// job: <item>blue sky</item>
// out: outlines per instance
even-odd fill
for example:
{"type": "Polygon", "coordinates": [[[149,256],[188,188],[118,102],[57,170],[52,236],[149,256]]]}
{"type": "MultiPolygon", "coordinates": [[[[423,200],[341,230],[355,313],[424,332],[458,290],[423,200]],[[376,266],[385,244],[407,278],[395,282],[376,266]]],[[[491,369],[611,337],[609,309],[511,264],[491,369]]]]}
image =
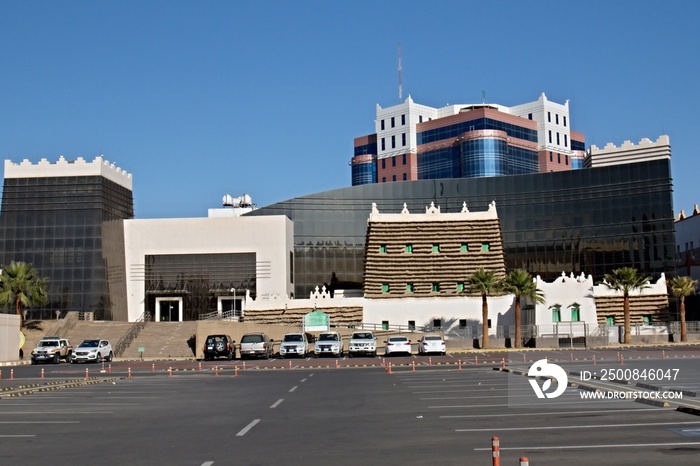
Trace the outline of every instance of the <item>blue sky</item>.
{"type": "Polygon", "coordinates": [[[692,145],[700,103],[700,59],[700,1],[596,1],[306,1],[39,1],[3,0],[0,11],[0,155],[13,161],[83,157],[89,160],[100,154],[133,175],[136,218],[207,216],[207,208],[220,207],[222,195],[249,193],[258,206],[349,185],[353,138],[374,132],[375,104],[385,107],[398,103],[397,44],[402,43],[403,96],[411,95],[415,102],[437,107],[450,103],[481,103],[483,89],[488,102],[509,106],[536,100],[542,91],[555,102],[570,100],[571,128],[585,134],[587,146],[671,136],[675,210],[689,212],[700,199],[697,188],[699,170],[692,145]]]}

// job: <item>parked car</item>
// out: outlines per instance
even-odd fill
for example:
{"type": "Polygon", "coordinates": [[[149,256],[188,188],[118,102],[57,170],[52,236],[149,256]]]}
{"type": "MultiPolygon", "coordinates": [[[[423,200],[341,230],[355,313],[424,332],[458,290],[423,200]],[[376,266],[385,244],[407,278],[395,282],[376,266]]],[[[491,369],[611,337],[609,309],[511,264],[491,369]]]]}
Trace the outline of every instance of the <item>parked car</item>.
{"type": "Polygon", "coordinates": [[[321,332],[314,345],[314,352],[315,356],[328,355],[332,355],[338,357],[342,357],[344,353],[344,346],[341,335],[336,331],[331,331],[327,332],[321,332]]]}
{"type": "Polygon", "coordinates": [[[397,354],[404,354],[411,355],[411,342],[406,336],[400,335],[390,337],[384,342],[386,343],[385,352],[386,356],[397,354]]]}
{"type": "Polygon", "coordinates": [[[446,353],[446,343],[444,339],[441,335],[428,334],[423,336],[418,343],[418,354],[428,354],[433,353],[445,355],[446,353]]]}
{"type": "Polygon", "coordinates": [[[308,352],[308,340],[306,334],[302,332],[293,332],[285,334],[280,344],[279,354],[281,358],[288,356],[294,356],[305,357],[308,352]]]}
{"type": "Polygon", "coordinates": [[[229,335],[225,335],[211,335],[207,336],[203,348],[204,360],[212,360],[220,357],[224,357],[228,360],[231,360],[235,358],[235,342],[229,335]]]}
{"type": "Polygon", "coordinates": [[[241,338],[240,349],[240,356],[242,360],[248,357],[261,357],[267,359],[274,357],[274,341],[265,334],[263,333],[248,333],[241,338]]]}
{"type": "Polygon", "coordinates": [[[372,331],[356,331],[351,336],[348,347],[348,352],[349,358],[359,354],[367,355],[372,357],[376,356],[377,340],[372,331]]]}
{"type": "Polygon", "coordinates": [[[36,364],[40,362],[50,362],[58,365],[63,358],[68,363],[71,359],[73,348],[69,341],[65,338],[53,337],[45,337],[37,343],[37,346],[31,351],[31,364],[36,364]]]}
{"type": "Polygon", "coordinates": [[[97,362],[104,361],[111,362],[113,358],[113,353],[112,346],[108,340],[90,339],[92,340],[85,340],[76,347],[72,354],[70,361],[71,363],[88,362],[97,362]]]}

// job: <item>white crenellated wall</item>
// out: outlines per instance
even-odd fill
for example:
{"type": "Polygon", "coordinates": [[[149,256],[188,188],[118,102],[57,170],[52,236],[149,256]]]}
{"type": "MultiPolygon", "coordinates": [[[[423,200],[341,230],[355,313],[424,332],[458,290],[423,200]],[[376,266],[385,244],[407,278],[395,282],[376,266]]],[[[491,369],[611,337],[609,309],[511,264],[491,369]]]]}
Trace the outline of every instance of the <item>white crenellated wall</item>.
{"type": "Polygon", "coordinates": [[[562,275],[552,282],[544,282],[539,275],[535,279],[536,287],[543,292],[545,301],[535,305],[535,319],[533,323],[539,326],[552,326],[552,311],[555,306],[559,305],[562,323],[571,321],[571,308],[577,305],[580,312],[580,321],[592,325],[597,325],[595,301],[593,293],[594,283],[591,275],[586,276],[582,273],[577,277],[572,273],[568,276],[562,271],[562,275]]]}
{"type": "Polygon", "coordinates": [[[74,161],[68,161],[61,155],[56,163],[49,162],[46,158],[42,158],[38,163],[34,164],[26,158],[20,163],[14,163],[9,160],[5,160],[4,169],[4,175],[5,179],[14,178],[72,177],[81,176],[102,176],[132,191],[132,175],[106,160],[101,156],[96,157],[91,163],[79,157],[74,161]]]}
{"type": "Polygon", "coordinates": [[[600,149],[595,145],[591,145],[584,161],[585,167],[598,167],[630,163],[635,163],[656,160],[670,159],[671,155],[670,137],[666,135],[661,135],[655,142],[647,138],[643,138],[637,145],[628,140],[619,146],[610,143],[606,144],[604,148],[600,149]]]}

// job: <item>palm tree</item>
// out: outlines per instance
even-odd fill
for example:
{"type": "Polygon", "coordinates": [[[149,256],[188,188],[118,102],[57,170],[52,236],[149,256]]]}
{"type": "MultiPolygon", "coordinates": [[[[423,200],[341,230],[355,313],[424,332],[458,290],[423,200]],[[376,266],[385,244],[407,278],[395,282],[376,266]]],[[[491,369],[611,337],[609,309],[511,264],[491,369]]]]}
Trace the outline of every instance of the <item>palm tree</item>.
{"type": "Polygon", "coordinates": [[[699,282],[688,276],[673,277],[667,284],[670,291],[674,296],[680,300],[680,311],[681,333],[681,342],[687,342],[687,334],[685,314],[685,298],[695,292],[699,282]]]}
{"type": "Polygon", "coordinates": [[[625,267],[612,270],[612,274],[605,274],[603,284],[610,289],[624,292],[623,293],[624,327],[624,343],[627,344],[631,343],[631,338],[630,305],[630,301],[629,296],[630,292],[643,289],[649,286],[647,282],[651,281],[651,277],[639,275],[637,268],[625,267]]]}
{"type": "Polygon", "coordinates": [[[530,273],[523,269],[514,269],[509,272],[506,277],[503,284],[503,290],[515,294],[515,342],[514,346],[517,348],[521,346],[522,342],[521,331],[521,298],[523,297],[537,303],[544,303],[544,297],[543,292],[537,288],[530,273]]]}
{"type": "Polygon", "coordinates": [[[12,261],[9,266],[3,266],[2,274],[0,274],[0,305],[4,305],[13,304],[17,313],[20,317],[20,329],[22,326],[22,308],[36,305],[45,304],[48,300],[48,294],[47,279],[44,277],[40,277],[32,265],[24,262],[18,262],[12,261]]]}
{"type": "Polygon", "coordinates": [[[488,323],[488,307],[487,296],[500,291],[502,284],[502,280],[497,277],[495,271],[480,268],[469,277],[468,291],[474,293],[479,293],[482,298],[482,336],[483,334],[482,348],[488,348],[489,344],[488,323]]]}

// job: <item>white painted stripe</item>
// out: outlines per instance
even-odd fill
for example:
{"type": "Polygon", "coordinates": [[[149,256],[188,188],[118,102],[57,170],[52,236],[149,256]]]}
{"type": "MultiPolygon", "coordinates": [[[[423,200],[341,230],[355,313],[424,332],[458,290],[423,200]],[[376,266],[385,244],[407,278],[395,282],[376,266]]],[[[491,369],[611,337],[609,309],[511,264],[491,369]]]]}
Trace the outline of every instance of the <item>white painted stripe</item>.
{"type": "Polygon", "coordinates": [[[312,372],[311,375],[310,373],[308,377],[312,377],[314,375],[312,372]]]}
{"type": "Polygon", "coordinates": [[[298,387],[299,386],[293,386],[289,391],[289,393],[291,393],[295,391],[298,387]]]}
{"type": "MultiPolygon", "coordinates": [[[[534,446],[530,445],[521,447],[500,447],[500,451],[507,450],[532,451],[535,450],[556,450],[579,449],[591,449],[614,448],[647,447],[679,446],[700,445],[700,442],[679,442],[677,443],[657,443],[635,444],[612,444],[590,445],[573,445],[551,446],[534,446]]],[[[475,448],[474,451],[491,451],[493,448],[475,448]]]]}
{"type": "Polygon", "coordinates": [[[498,430],[496,431],[519,431],[542,430],[578,429],[603,428],[633,427],[656,426],[680,425],[695,424],[700,424],[700,421],[692,421],[688,422],[670,422],[648,423],[611,424],[583,425],[550,426],[513,428],[484,428],[462,429],[456,429],[455,432],[481,432],[498,430]]]}
{"type": "Polygon", "coordinates": [[[280,399],[275,402],[275,403],[270,406],[271,409],[275,408],[281,404],[284,400],[285,399],[280,399]]]}
{"type": "Polygon", "coordinates": [[[306,378],[302,379],[300,382],[302,383],[306,381],[308,379],[306,378]]]}
{"type": "Polygon", "coordinates": [[[80,421],[0,421],[0,424],[76,424],[80,423],[80,421]]]}
{"type": "Polygon", "coordinates": [[[258,423],[260,422],[260,419],[256,419],[249,423],[249,424],[236,434],[236,436],[243,436],[258,423]]]}
{"type": "Polygon", "coordinates": [[[101,415],[106,414],[114,414],[114,411],[76,411],[70,410],[72,411],[27,411],[5,412],[0,412],[0,415],[24,415],[49,414],[73,414],[77,415],[90,414],[97,414],[101,415]]]}
{"type": "Polygon", "coordinates": [[[208,461],[201,464],[203,465],[200,466],[210,466],[214,464],[214,462],[212,461],[208,461]]]}
{"type": "Polygon", "coordinates": [[[415,394],[429,394],[452,393],[457,393],[470,392],[468,393],[477,392],[490,392],[507,391],[511,390],[507,388],[491,389],[487,388],[481,389],[468,389],[446,390],[424,391],[415,391],[410,393],[415,394]]]}
{"type": "MultiPolygon", "coordinates": [[[[512,403],[508,404],[484,404],[462,405],[427,406],[430,409],[443,409],[466,408],[500,407],[525,408],[532,407],[532,404],[515,404],[512,403]]],[[[590,405],[592,401],[582,401],[578,402],[574,401],[557,402],[553,402],[549,400],[544,400],[547,405],[560,404],[568,405],[575,404],[585,404],[590,405]]],[[[618,400],[610,400],[613,401],[620,401],[618,400]]]]}
{"type": "MultiPolygon", "coordinates": [[[[598,410],[560,411],[556,412],[552,411],[548,412],[518,413],[496,414],[485,414],[463,415],[442,415],[438,417],[441,419],[464,418],[478,418],[501,417],[530,416],[568,415],[575,414],[596,414],[605,413],[607,414],[619,412],[626,413],[636,411],[658,414],[658,409],[653,408],[624,409],[614,409],[598,410]]],[[[664,410],[676,410],[673,408],[658,408],[664,410]]]]}
{"type": "Polygon", "coordinates": [[[26,414],[81,414],[79,415],[86,414],[114,414],[114,411],[16,411],[11,413],[0,413],[0,415],[13,414],[18,414],[23,417],[26,414]]]}

